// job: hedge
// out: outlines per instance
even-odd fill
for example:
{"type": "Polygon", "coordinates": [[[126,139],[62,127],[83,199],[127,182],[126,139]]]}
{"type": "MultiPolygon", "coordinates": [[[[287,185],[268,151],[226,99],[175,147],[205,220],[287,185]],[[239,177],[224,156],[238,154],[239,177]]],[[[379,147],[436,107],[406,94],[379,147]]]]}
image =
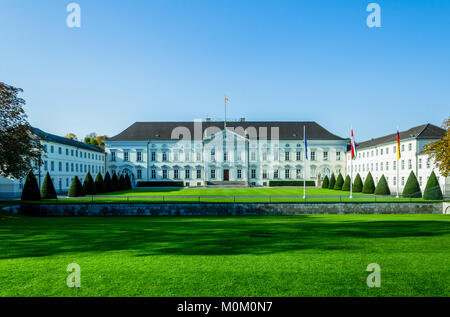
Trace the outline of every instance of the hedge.
{"type": "Polygon", "coordinates": [[[375,195],[390,195],[391,193],[388,184],[384,175],[383,173],[374,191],[375,195]]]}
{"type": "Polygon", "coordinates": [[[83,185],[83,190],[85,195],[94,195],[96,194],[96,190],[94,181],[90,173],[91,172],[88,172],[85,177],[83,185]]]}
{"type": "Polygon", "coordinates": [[[426,187],[423,194],[423,198],[427,200],[441,200],[443,199],[443,195],[437,178],[434,172],[433,170],[427,182],[426,187]]]}
{"type": "MultiPolygon", "coordinates": [[[[304,186],[304,181],[269,181],[269,186],[275,186],[273,187],[280,186],[304,186]]],[[[315,186],[315,181],[306,181],[306,186],[315,186]]]]}
{"type": "Polygon", "coordinates": [[[327,188],[331,189],[335,189],[334,188],[336,182],[336,179],[334,173],[332,173],[329,183],[329,187],[327,188]]]}
{"type": "Polygon", "coordinates": [[[340,172],[336,180],[336,182],[334,188],[336,190],[341,190],[343,185],[344,181],[343,177],[341,173],[340,172]]]}
{"type": "Polygon", "coordinates": [[[120,190],[119,181],[119,180],[115,172],[113,172],[111,180],[112,188],[113,193],[114,191],[118,191],[120,190]]]}
{"type": "Polygon", "coordinates": [[[131,190],[132,188],[131,180],[128,174],[125,176],[125,180],[126,188],[127,190],[131,190]]]}
{"type": "Polygon", "coordinates": [[[343,184],[342,189],[344,191],[350,191],[350,188],[351,180],[349,175],[347,175],[343,184]]]}
{"type": "Polygon", "coordinates": [[[403,190],[402,196],[406,197],[415,198],[421,198],[422,196],[420,186],[414,173],[412,170],[408,178],[405,186],[403,190]]]}
{"type": "Polygon", "coordinates": [[[329,179],[327,175],[326,174],[322,182],[322,187],[323,189],[327,189],[329,186],[329,179]]]}
{"type": "Polygon", "coordinates": [[[33,172],[31,170],[28,174],[22,191],[21,200],[40,200],[41,198],[39,187],[39,186],[33,172]]]}
{"type": "Polygon", "coordinates": [[[125,190],[127,189],[127,185],[126,184],[124,175],[122,174],[119,179],[119,190],[125,190]]]}
{"type": "Polygon", "coordinates": [[[111,177],[109,173],[110,172],[106,172],[104,179],[104,183],[106,191],[107,192],[111,192],[113,191],[113,187],[111,177]]]}
{"type": "Polygon", "coordinates": [[[77,197],[84,196],[84,193],[83,186],[77,176],[75,176],[71,184],[68,194],[69,197],[77,197]]]}
{"type": "Polygon", "coordinates": [[[364,183],[362,190],[363,193],[369,194],[373,194],[375,189],[374,181],[372,176],[370,172],[369,172],[364,183]]]}
{"type": "Polygon", "coordinates": [[[352,188],[352,192],[362,192],[363,184],[360,174],[358,173],[355,178],[352,188]]]}
{"type": "Polygon", "coordinates": [[[56,199],[57,197],[56,191],[55,190],[54,185],[50,176],[49,172],[47,172],[43,182],[41,188],[40,194],[42,199],[56,199]]]}
{"type": "Polygon", "coordinates": [[[106,187],[102,176],[101,173],[98,173],[95,180],[95,186],[96,192],[97,194],[106,193],[106,187]]]}
{"type": "Polygon", "coordinates": [[[183,181],[138,181],[136,187],[184,187],[184,185],[183,181]]]}

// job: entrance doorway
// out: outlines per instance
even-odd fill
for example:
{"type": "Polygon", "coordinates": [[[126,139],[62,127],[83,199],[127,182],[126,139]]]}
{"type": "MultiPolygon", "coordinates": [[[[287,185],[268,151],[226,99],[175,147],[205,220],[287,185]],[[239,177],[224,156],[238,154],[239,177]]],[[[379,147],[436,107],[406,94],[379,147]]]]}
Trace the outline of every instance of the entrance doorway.
{"type": "Polygon", "coordinates": [[[229,171],[228,169],[224,169],[223,172],[224,172],[223,175],[223,180],[225,181],[229,181],[229,171]]]}

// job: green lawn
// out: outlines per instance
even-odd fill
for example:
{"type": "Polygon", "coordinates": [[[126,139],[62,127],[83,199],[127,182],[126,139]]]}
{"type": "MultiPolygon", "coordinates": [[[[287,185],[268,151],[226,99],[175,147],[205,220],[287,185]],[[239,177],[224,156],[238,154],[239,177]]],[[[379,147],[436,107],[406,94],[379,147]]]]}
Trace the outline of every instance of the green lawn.
{"type": "Polygon", "coordinates": [[[445,215],[348,215],[237,217],[57,217],[44,218],[0,215],[0,296],[450,296],[450,218],[445,215]],[[66,268],[69,263],[78,263],[81,267],[81,289],[75,289],[66,287],[66,268]],[[366,284],[368,263],[378,263],[381,267],[381,288],[368,288],[366,284]]]}

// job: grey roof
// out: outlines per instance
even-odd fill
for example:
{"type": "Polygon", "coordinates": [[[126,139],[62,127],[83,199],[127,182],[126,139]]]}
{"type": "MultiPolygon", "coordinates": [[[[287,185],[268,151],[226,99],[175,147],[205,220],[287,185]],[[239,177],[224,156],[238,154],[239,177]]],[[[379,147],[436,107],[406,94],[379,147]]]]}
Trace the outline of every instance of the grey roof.
{"type": "Polygon", "coordinates": [[[97,146],[92,145],[70,139],[52,134],[45,132],[40,129],[33,127],[32,128],[33,132],[40,138],[44,140],[62,144],[93,151],[99,152],[103,152],[105,151],[101,148],[97,146]]]}
{"type": "MultiPolygon", "coordinates": [[[[441,138],[445,135],[446,131],[439,127],[429,123],[425,124],[411,128],[407,130],[399,132],[400,137],[400,141],[402,140],[414,138],[415,139],[437,139],[441,138]]],[[[396,142],[397,138],[397,133],[393,133],[388,135],[373,139],[357,144],[358,149],[366,148],[388,143],[396,142]]]]}
{"type": "MultiPolygon", "coordinates": [[[[255,127],[259,135],[259,127],[267,127],[267,139],[271,140],[271,127],[279,127],[279,140],[296,140],[303,139],[303,127],[306,126],[306,131],[307,139],[314,140],[346,140],[333,134],[315,122],[283,121],[234,121],[226,123],[227,128],[234,128],[241,127],[242,130],[235,130],[238,134],[243,135],[242,131],[250,127],[255,127]]],[[[136,122],[126,129],[117,135],[107,139],[109,141],[131,141],[154,140],[171,140],[171,134],[173,130],[178,127],[186,127],[190,132],[193,139],[194,137],[194,122],[136,122]]],[[[215,127],[223,131],[224,127],[224,122],[214,121],[204,121],[202,124],[203,135],[206,128],[215,127]]]]}

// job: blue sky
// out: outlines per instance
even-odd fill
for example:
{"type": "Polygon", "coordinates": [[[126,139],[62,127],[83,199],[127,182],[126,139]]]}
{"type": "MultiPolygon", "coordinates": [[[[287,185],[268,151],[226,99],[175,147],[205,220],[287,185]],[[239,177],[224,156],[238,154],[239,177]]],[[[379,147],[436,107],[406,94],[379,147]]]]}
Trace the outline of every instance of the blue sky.
{"type": "Polygon", "coordinates": [[[30,123],[46,131],[62,135],[73,131],[80,139],[90,132],[113,136],[136,121],[190,120],[209,117],[223,120],[224,94],[229,96],[228,118],[233,119],[244,117],[248,120],[296,120],[315,121],[340,136],[347,137],[352,124],[358,141],[394,132],[397,125],[404,129],[427,122],[439,125],[450,113],[450,1],[416,0],[376,1],[381,7],[381,28],[369,28],[366,24],[366,7],[371,1],[349,0],[334,1],[196,0],[127,1],[123,0],[80,0],[82,25],[80,29],[69,29],[66,24],[66,6],[72,1],[58,0],[1,0],[0,27],[3,31],[0,43],[0,81],[23,88],[30,123]]]}

